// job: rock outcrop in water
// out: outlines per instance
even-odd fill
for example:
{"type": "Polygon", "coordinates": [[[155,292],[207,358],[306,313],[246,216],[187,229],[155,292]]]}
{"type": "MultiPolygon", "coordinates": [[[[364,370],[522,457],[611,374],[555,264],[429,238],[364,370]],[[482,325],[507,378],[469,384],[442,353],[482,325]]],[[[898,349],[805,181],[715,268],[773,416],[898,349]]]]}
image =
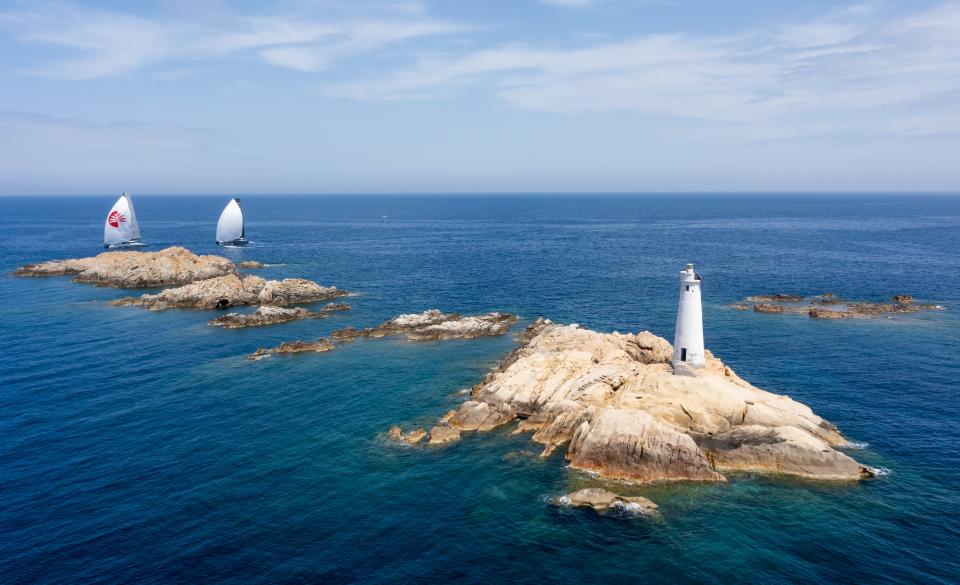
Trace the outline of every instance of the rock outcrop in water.
{"type": "Polygon", "coordinates": [[[445,424],[460,431],[485,431],[515,423],[515,432],[532,432],[532,440],[544,445],[544,457],[560,446],[568,445],[566,456],[572,468],[594,473],[602,477],[641,483],[669,480],[722,481],[728,471],[770,472],[827,480],[856,480],[870,475],[869,470],[835,448],[847,443],[837,429],[805,406],[785,396],[769,393],[747,383],[708,351],[705,367],[685,376],[673,375],[671,344],[647,331],[636,334],[602,334],[572,325],[562,326],[540,319],[519,337],[521,345],[471,390],[471,396],[445,424]]]}
{"type": "Polygon", "coordinates": [[[382,337],[390,335],[402,334],[412,341],[465,339],[505,334],[518,319],[516,315],[494,312],[477,316],[465,316],[454,313],[444,313],[436,308],[417,314],[406,314],[398,316],[373,328],[361,329],[350,327],[333,332],[332,337],[339,341],[348,341],[361,337],[382,337]]]}
{"type": "Polygon", "coordinates": [[[899,294],[892,297],[893,302],[845,301],[830,293],[826,293],[812,297],[803,297],[798,295],[778,294],[745,297],[744,302],[733,305],[734,310],[749,310],[751,302],[754,313],[802,314],[817,319],[873,318],[886,315],[916,313],[921,311],[944,310],[942,305],[916,303],[911,295],[899,294]]]}
{"type": "Polygon", "coordinates": [[[349,306],[343,303],[329,303],[319,311],[311,311],[302,307],[288,308],[267,305],[261,306],[252,314],[230,313],[219,317],[209,322],[210,325],[221,326],[229,329],[262,326],[284,323],[297,320],[326,318],[331,311],[348,310],[349,306]]]}
{"type": "Polygon", "coordinates": [[[557,499],[556,503],[563,506],[588,507],[601,514],[613,509],[618,508],[635,513],[648,514],[654,513],[659,508],[656,504],[647,498],[640,496],[622,496],[601,488],[586,488],[568,494],[557,499]]]}
{"type": "Polygon", "coordinates": [[[315,341],[299,341],[285,342],[274,348],[260,348],[246,359],[257,360],[279,354],[306,353],[320,353],[334,350],[336,346],[328,340],[322,338],[315,341]]]}
{"type": "Polygon", "coordinates": [[[75,275],[74,281],[121,288],[147,288],[172,285],[181,285],[234,273],[237,267],[226,258],[212,255],[197,256],[185,248],[176,246],[155,252],[123,251],[104,252],[94,257],[52,261],[20,267],[13,273],[18,276],[42,276],[75,275]]]}
{"type": "Polygon", "coordinates": [[[325,287],[307,279],[290,278],[280,281],[268,280],[252,275],[229,274],[162,291],[156,294],[146,294],[139,297],[131,297],[115,300],[110,304],[142,306],[152,310],[161,310],[173,308],[203,308],[208,309],[247,305],[263,305],[284,306],[307,303],[331,299],[349,294],[334,287],[325,287]]]}

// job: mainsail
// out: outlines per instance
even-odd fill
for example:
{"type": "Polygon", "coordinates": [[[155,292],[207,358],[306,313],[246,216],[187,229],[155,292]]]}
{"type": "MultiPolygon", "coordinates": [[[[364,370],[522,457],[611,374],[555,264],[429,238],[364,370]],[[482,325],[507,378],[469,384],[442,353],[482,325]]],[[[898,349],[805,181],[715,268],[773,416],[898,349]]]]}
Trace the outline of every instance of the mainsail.
{"type": "Polygon", "coordinates": [[[234,198],[226,206],[221,214],[217,225],[216,234],[216,240],[218,244],[241,244],[246,242],[244,224],[243,213],[238,199],[234,198]]]}
{"type": "Polygon", "coordinates": [[[139,241],[141,236],[133,205],[129,194],[123,193],[110,210],[104,225],[104,245],[107,247],[133,243],[139,241]]]}

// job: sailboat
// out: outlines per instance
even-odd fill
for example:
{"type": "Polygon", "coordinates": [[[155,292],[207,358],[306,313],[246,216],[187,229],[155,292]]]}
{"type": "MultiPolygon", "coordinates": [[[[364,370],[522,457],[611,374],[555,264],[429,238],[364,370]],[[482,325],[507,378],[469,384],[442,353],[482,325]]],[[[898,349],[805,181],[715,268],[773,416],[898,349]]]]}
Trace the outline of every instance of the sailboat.
{"type": "Polygon", "coordinates": [[[109,211],[104,226],[104,247],[118,247],[142,245],[140,241],[141,235],[131,197],[128,193],[124,192],[109,211]]]}
{"type": "Polygon", "coordinates": [[[244,245],[248,242],[245,237],[245,231],[243,213],[239,199],[234,198],[226,205],[219,218],[216,231],[216,242],[220,245],[244,245]]]}

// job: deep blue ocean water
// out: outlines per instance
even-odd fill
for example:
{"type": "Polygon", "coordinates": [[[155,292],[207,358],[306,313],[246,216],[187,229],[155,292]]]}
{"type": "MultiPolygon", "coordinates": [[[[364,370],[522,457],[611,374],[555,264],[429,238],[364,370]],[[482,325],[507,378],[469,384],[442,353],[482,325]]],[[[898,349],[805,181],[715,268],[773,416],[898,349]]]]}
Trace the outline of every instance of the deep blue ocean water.
{"type": "Polygon", "coordinates": [[[952,583],[960,578],[960,196],[884,195],[477,196],[244,197],[250,247],[222,250],[212,244],[215,221],[228,196],[134,197],[148,251],[171,245],[278,265],[256,272],[267,277],[301,276],[355,291],[350,312],[323,319],[241,331],[208,327],[211,312],[110,307],[105,303],[130,292],[73,283],[67,278],[13,278],[8,273],[22,263],[100,253],[103,217],[116,196],[0,199],[0,582],[515,583],[952,583]],[[793,396],[867,446],[850,454],[890,473],[855,485],[744,475],[716,485],[612,486],[622,493],[647,495],[662,508],[658,518],[637,518],[553,507],[550,498],[598,481],[567,469],[561,453],[541,461],[537,444],[507,431],[470,436],[441,450],[388,444],[381,435],[392,425],[426,425],[462,400],[457,391],[474,383],[515,345],[511,337],[413,344],[399,339],[361,340],[328,353],[246,361],[245,354],[287,340],[317,338],[346,325],[371,326],[399,313],[435,308],[463,312],[508,311],[611,331],[650,331],[672,339],[680,268],[691,260],[704,277],[705,344],[743,377],[768,390],[793,396]],[[947,311],[868,321],[817,321],[798,316],[733,311],[724,306],[749,294],[776,292],[813,294],[827,291],[852,299],[883,299],[900,292],[948,306],[947,311]]]}

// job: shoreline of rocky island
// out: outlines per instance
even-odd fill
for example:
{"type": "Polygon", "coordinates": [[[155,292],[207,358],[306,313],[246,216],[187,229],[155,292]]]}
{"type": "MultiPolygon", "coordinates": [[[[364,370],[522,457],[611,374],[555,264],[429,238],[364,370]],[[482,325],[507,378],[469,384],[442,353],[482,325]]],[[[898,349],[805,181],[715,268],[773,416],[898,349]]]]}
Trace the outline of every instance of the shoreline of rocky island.
{"type": "Polygon", "coordinates": [[[794,399],[755,388],[708,351],[704,368],[673,370],[671,343],[651,333],[606,334],[540,319],[519,336],[519,346],[470,390],[469,399],[440,419],[431,430],[418,429],[405,433],[397,426],[387,436],[412,445],[425,439],[433,445],[456,441],[465,433],[489,431],[512,424],[514,433],[530,433],[532,441],[543,445],[543,458],[565,445],[569,467],[607,479],[639,484],[668,481],[725,481],[729,472],[773,473],[822,480],[855,481],[874,475],[871,470],[837,449],[848,443],[836,427],[794,399]]]}

